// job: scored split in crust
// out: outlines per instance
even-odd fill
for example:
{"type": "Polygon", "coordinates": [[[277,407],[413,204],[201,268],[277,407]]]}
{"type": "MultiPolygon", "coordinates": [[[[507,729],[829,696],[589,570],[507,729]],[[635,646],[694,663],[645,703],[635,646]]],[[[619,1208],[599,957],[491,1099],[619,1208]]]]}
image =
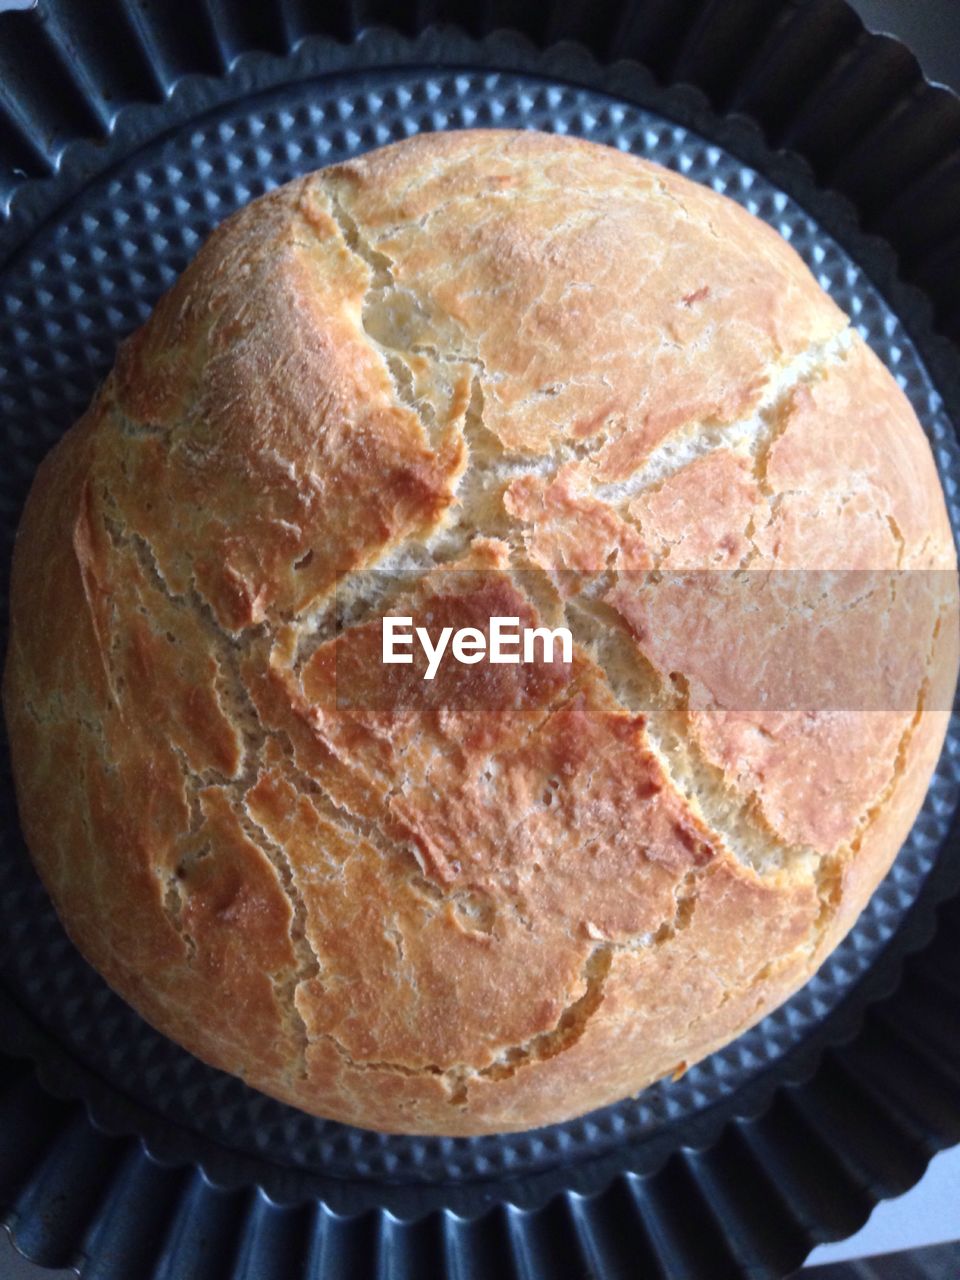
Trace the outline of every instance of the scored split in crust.
{"type": "Polygon", "coordinates": [[[904,396],[782,239],[729,202],[655,166],[571,139],[494,133],[424,136],[288,185],[229,219],[122,352],[94,406],[40,469],[17,544],[6,698],[21,814],[33,856],[73,939],[113,985],[159,1028],[204,1058],[307,1110],[382,1130],[466,1133],[546,1124],[616,1099],[720,1046],[797,989],[844,934],[894,857],[920,803],[942,739],[956,665],[956,607],[945,585],[956,558],[930,450],[904,396]],[[845,707],[819,720],[721,714],[702,698],[718,654],[645,635],[632,576],[650,568],[918,570],[922,673],[894,655],[884,676],[911,698],[871,712],[845,707]],[[403,600],[464,615],[481,599],[493,610],[566,621],[579,645],[570,670],[505,669],[471,704],[445,705],[409,684],[395,700],[337,701],[333,655],[359,672],[379,614],[403,600]]]}

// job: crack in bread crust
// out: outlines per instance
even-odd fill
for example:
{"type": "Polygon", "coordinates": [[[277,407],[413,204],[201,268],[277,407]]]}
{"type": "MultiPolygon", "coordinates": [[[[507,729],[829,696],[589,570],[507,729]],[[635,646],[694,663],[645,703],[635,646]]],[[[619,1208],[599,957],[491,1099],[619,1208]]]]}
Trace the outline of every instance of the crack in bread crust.
{"type": "Polygon", "coordinates": [[[383,1072],[410,1077],[429,1075],[443,1080],[451,1104],[458,1107],[467,1106],[471,1084],[481,1080],[497,1081],[506,1080],[525,1067],[563,1053],[582,1037],[589,1021],[602,1003],[605,983],[615,954],[635,952],[662,946],[679,931],[688,927],[694,911],[697,897],[696,874],[686,876],[678,894],[674,911],[651,933],[635,939],[599,944],[590,951],[577,984],[583,990],[569,1000],[552,1028],[500,1049],[490,1065],[479,1068],[465,1063],[446,1067],[435,1064],[412,1066],[403,1062],[357,1058],[331,1033],[321,1033],[315,1038],[329,1042],[352,1071],[383,1072]]]}

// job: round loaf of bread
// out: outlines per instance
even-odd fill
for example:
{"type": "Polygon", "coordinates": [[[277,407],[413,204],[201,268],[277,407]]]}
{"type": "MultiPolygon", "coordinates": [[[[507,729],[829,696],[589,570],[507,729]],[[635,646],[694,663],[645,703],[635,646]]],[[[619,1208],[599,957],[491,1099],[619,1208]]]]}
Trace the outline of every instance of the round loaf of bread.
{"type": "Polygon", "coordinates": [[[421,136],[295,181],[244,208],[217,229],[145,326],[126,341],[96,401],[40,467],[16,542],[5,702],[22,825],[39,872],[73,941],[107,981],[157,1028],[207,1061],[310,1113],[380,1130],[458,1135],[543,1126],[626,1096],[722,1046],[798,989],[847,931],[893,860],[921,804],[942,742],[958,660],[954,543],[930,447],[902,391],[783,239],[727,199],[648,162],[568,138],[493,131],[421,136]],[[494,616],[570,632],[572,651],[551,661],[447,663],[428,681],[421,663],[383,663],[384,615],[488,633],[494,616]]]}

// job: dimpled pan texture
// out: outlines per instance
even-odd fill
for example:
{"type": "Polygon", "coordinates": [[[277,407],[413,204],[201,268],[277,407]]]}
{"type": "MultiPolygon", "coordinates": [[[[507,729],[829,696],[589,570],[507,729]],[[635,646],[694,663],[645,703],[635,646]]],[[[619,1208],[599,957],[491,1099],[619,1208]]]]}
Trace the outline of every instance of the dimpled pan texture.
{"type": "Polygon", "coordinates": [[[109,982],[158,1028],[204,1059],[305,1110],[381,1131],[468,1134],[542,1126],[612,1101],[698,1060],[751,1025],[803,984],[847,931],[890,865],[919,807],[941,746],[958,657],[952,574],[956,555],[930,448],[903,393],[785,242],[732,202],[654,165],[592,144],[537,134],[470,132],[419,137],[289,184],[228,219],[121,353],[96,401],[40,468],[17,539],[5,700],[22,823],[37,866],[74,941],[109,982]],[[722,682],[744,648],[762,662],[772,619],[761,611],[747,628],[693,630],[650,612],[644,570],[911,570],[913,646],[879,645],[852,629],[850,599],[831,610],[821,654],[837,703],[821,715],[725,704],[722,682]],[[387,607],[468,625],[495,613],[567,623],[577,641],[572,664],[480,671],[456,699],[412,677],[381,688],[378,620],[387,607]],[[889,704],[864,708],[850,682],[864,671],[890,685],[889,704]],[[350,699],[337,697],[337,674],[354,673],[350,699]]]}

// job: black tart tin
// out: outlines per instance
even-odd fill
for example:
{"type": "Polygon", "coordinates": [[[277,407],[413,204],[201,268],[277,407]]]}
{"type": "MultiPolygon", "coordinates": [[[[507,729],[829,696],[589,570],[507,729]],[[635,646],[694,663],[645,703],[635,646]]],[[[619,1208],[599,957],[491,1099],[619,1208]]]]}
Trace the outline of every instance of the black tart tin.
{"type": "MultiPolygon", "coordinates": [[[[894,41],[869,35],[841,0],[527,4],[461,3],[154,2],[41,0],[38,10],[0,17],[0,526],[4,625],[10,543],[36,462],[84,408],[124,333],[140,323],[216,221],[269,185],[417,130],[497,124],[575,132],[651,157],[726,191],[786,234],[901,380],[931,438],[956,529],[960,528],[957,351],[943,335],[960,336],[960,102],[924,83],[912,55],[894,41]]],[[[685,1077],[578,1121],[528,1134],[466,1140],[393,1138],[312,1119],[208,1068],[153,1031],[107,989],[68,943],[25,857],[5,761],[0,796],[0,1212],[27,1256],[102,1280],[427,1280],[784,1277],[816,1243],[854,1232],[877,1201],[915,1183],[933,1150],[960,1140],[960,724],[956,715],[929,796],[904,851],[846,943],[794,1000],[685,1077]]]]}

